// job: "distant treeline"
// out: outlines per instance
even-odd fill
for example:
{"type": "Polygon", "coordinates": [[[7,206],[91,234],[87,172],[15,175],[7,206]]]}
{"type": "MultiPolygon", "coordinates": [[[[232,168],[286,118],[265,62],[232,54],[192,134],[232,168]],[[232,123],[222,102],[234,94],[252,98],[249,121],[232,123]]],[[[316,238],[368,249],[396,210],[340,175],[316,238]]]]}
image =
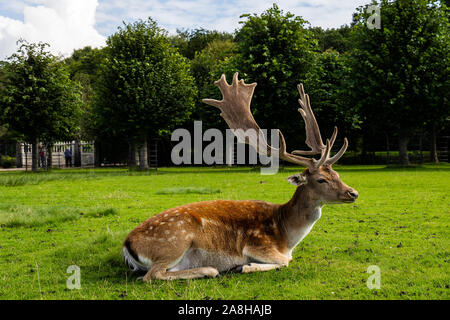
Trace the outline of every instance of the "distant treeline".
{"type": "Polygon", "coordinates": [[[335,125],[339,127],[341,138],[348,137],[351,151],[362,159],[376,151],[395,150],[401,164],[409,164],[408,150],[412,137],[418,137],[430,161],[438,162],[436,142],[439,135],[450,135],[449,78],[449,10],[444,2],[427,0],[378,1],[381,19],[367,5],[355,9],[352,23],[336,29],[312,28],[305,19],[282,10],[275,4],[261,15],[242,14],[241,27],[231,34],[207,29],[178,30],[176,35],[170,35],[151,19],[122,25],[108,38],[106,46],[100,49],[87,47],[74,51],[70,58],[60,59],[50,54],[46,44],[32,44],[22,41],[20,49],[0,66],[0,139],[25,141],[34,144],[34,155],[40,142],[50,145],[59,140],[95,140],[98,148],[103,147],[101,159],[147,168],[148,164],[148,142],[157,138],[167,142],[173,129],[181,127],[190,129],[194,120],[203,120],[203,128],[228,128],[216,109],[201,103],[202,98],[222,99],[214,82],[224,73],[230,81],[235,71],[247,83],[257,82],[251,108],[261,128],[281,128],[291,149],[302,148],[305,140],[304,125],[298,110],[297,83],[303,83],[324,136],[330,136],[335,125]],[[375,19],[380,26],[369,23],[375,19]]]}

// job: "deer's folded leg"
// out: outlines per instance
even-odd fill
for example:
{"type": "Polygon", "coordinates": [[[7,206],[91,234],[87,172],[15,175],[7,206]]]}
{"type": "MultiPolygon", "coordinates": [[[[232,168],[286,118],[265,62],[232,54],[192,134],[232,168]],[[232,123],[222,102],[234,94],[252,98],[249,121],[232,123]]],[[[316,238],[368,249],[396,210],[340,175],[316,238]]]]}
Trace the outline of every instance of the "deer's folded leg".
{"type": "Polygon", "coordinates": [[[148,282],[151,279],[167,280],[186,279],[193,279],[207,277],[215,277],[219,274],[218,270],[212,267],[205,267],[189,269],[177,271],[167,271],[165,267],[154,266],[146,274],[143,279],[144,282],[148,282]]]}
{"type": "Polygon", "coordinates": [[[279,269],[279,268],[287,266],[288,265],[272,264],[266,264],[254,263],[250,263],[250,264],[242,266],[242,271],[240,272],[245,273],[258,272],[267,271],[275,269],[279,269]]]}
{"type": "Polygon", "coordinates": [[[246,256],[258,262],[242,266],[242,273],[246,273],[262,271],[267,271],[284,267],[288,266],[290,259],[281,253],[275,248],[253,247],[246,247],[244,251],[246,256]]]}

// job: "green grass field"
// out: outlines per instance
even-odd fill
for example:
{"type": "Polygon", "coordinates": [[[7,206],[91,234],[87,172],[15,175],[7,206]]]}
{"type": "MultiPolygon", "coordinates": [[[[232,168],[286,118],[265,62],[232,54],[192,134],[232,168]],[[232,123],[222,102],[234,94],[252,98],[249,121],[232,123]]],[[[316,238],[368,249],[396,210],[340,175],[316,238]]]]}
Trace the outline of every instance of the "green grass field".
{"type": "Polygon", "coordinates": [[[244,168],[164,168],[157,171],[136,172],[125,169],[57,170],[47,173],[1,172],[0,180],[0,299],[450,299],[450,271],[449,264],[450,242],[449,232],[450,216],[450,165],[442,164],[403,169],[378,166],[335,166],[344,182],[358,190],[360,197],[355,204],[324,206],[322,217],[310,233],[294,251],[294,258],[288,268],[261,273],[245,274],[226,274],[214,279],[142,282],[129,272],[122,261],[121,245],[128,232],[145,219],[165,209],[191,202],[214,199],[257,199],[279,203],[286,202],[294,192],[294,188],[284,179],[299,169],[289,167],[272,176],[261,176],[258,169],[244,168]],[[81,289],[69,290],[65,285],[70,274],[65,271],[72,265],[80,266],[81,273],[81,289]],[[366,285],[369,265],[377,265],[381,271],[381,289],[370,290],[366,285]]]}

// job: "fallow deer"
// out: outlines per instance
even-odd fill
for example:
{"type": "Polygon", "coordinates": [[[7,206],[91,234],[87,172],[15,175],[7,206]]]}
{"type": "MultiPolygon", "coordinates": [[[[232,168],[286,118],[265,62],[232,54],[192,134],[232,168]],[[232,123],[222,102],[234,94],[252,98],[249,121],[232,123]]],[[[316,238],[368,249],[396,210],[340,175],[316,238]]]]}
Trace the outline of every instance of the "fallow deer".
{"type": "Polygon", "coordinates": [[[129,234],[123,244],[123,254],[126,264],[134,271],[145,272],[144,281],[152,279],[190,279],[204,277],[215,277],[221,272],[232,271],[245,273],[270,270],[287,266],[292,259],[292,251],[310,231],[315,223],[321,216],[322,205],[329,203],[350,203],[355,201],[358,196],[358,192],[345,184],[331,167],[346,151],[349,142],[345,137],[343,147],[331,158],[330,152],[337,135],[336,126],[330,140],[323,144],[319,128],[311,108],[309,97],[305,92],[302,84],[298,85],[300,109],[298,109],[304,120],[306,131],[306,143],[312,150],[287,152],[283,135],[278,131],[280,139],[280,149],[275,149],[267,144],[250,110],[250,104],[256,83],[246,84],[235,73],[232,85],[228,84],[224,75],[215,83],[219,88],[223,96],[223,100],[203,99],[204,103],[217,107],[222,111],[221,115],[232,129],[254,130],[258,135],[257,139],[246,139],[246,143],[252,145],[258,153],[277,156],[283,160],[307,168],[301,173],[293,175],[286,179],[297,187],[293,196],[286,204],[274,204],[262,201],[242,201],[220,200],[193,203],[166,210],[142,223],[129,234]],[[319,160],[305,156],[321,155],[319,160]]]}

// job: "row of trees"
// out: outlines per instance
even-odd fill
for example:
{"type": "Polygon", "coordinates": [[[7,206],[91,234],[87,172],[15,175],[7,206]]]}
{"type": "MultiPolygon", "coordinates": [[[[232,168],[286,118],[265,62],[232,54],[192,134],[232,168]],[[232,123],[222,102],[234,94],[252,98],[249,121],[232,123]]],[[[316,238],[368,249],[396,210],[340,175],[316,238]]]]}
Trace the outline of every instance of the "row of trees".
{"type": "Polygon", "coordinates": [[[424,0],[396,1],[382,0],[381,5],[381,29],[366,27],[370,14],[365,7],[357,8],[351,25],[329,30],[309,27],[303,18],[282,11],[275,5],[262,14],[241,16],[241,28],[232,34],[206,30],[180,30],[176,36],[169,36],[151,19],[123,25],[107,41],[107,45],[101,49],[86,48],[75,51],[71,57],[62,60],[50,55],[43,45],[22,43],[21,49],[0,67],[0,120],[21,139],[36,144],[38,140],[48,143],[65,138],[126,141],[129,145],[128,160],[130,165],[147,166],[147,142],[149,138],[169,135],[176,126],[189,126],[193,120],[202,120],[207,127],[226,128],[217,110],[201,103],[202,98],[220,98],[220,93],[212,83],[224,72],[229,78],[237,70],[246,82],[259,82],[251,106],[259,124],[265,128],[280,128],[292,147],[301,145],[304,140],[303,124],[297,112],[297,83],[304,82],[324,135],[329,135],[335,124],[355,142],[351,147],[362,149],[378,135],[398,137],[401,163],[408,164],[408,139],[418,129],[427,129],[434,138],[431,148],[433,160],[437,160],[435,142],[436,133],[447,125],[450,112],[448,105],[449,79],[449,24],[447,7],[439,1],[424,0]]]}
{"type": "Polygon", "coordinates": [[[21,141],[26,141],[32,145],[32,169],[37,171],[38,153],[38,143],[42,142],[49,145],[58,140],[65,140],[73,137],[74,133],[79,131],[78,124],[82,103],[80,94],[81,88],[77,82],[72,81],[66,69],[61,67],[61,62],[47,51],[48,44],[29,44],[24,41],[19,40],[20,47],[17,52],[10,57],[7,62],[3,62],[0,72],[0,121],[9,130],[9,135],[21,141]]]}

